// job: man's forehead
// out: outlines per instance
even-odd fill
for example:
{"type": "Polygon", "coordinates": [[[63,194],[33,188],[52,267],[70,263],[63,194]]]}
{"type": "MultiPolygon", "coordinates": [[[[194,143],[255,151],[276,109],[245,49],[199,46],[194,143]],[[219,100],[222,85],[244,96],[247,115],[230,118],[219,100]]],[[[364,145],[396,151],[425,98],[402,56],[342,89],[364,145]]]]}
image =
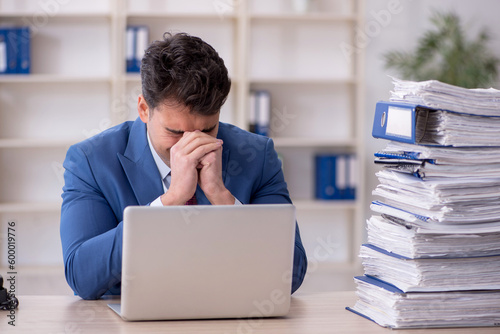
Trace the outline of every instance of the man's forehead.
{"type": "Polygon", "coordinates": [[[190,108],[182,103],[179,102],[172,99],[164,99],[162,102],[158,103],[158,104],[154,109],[154,111],[160,111],[158,112],[167,111],[173,111],[181,113],[193,114],[190,108]]]}
{"type": "Polygon", "coordinates": [[[189,132],[197,130],[204,132],[210,132],[216,129],[219,121],[219,114],[211,115],[202,115],[190,113],[186,110],[178,110],[167,107],[156,110],[155,111],[151,120],[159,123],[160,126],[173,133],[178,133],[189,132]]]}

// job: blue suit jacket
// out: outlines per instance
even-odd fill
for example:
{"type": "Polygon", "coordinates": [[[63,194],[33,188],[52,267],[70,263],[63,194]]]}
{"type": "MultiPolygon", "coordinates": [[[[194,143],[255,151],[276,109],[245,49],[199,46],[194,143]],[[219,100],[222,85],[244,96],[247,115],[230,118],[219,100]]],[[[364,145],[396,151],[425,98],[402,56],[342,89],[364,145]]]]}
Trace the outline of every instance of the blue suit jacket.
{"type": "MultiPolygon", "coordinates": [[[[120,294],[122,256],[122,224],[124,208],[130,205],[147,205],[163,193],[162,180],[148,145],[146,133],[146,126],[139,118],[134,122],[126,122],[70,147],[64,162],[65,168],[60,230],[61,236],[66,278],[72,289],[84,299],[95,299],[105,294],[120,294]]],[[[229,124],[220,123],[217,137],[223,140],[222,166],[223,178],[226,187],[238,200],[245,204],[291,203],[279,160],[271,139],[249,133],[229,124]]],[[[301,285],[307,268],[307,261],[297,225],[296,233],[292,287],[292,293],[301,285]]],[[[198,186],[196,193],[198,204],[211,204],[198,186]]]]}

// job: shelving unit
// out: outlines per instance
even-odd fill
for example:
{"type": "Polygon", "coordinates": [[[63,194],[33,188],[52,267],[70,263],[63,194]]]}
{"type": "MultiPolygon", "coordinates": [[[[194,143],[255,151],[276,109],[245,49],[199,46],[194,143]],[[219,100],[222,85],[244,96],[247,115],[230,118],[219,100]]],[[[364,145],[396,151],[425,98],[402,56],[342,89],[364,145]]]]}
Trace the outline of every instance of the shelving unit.
{"type": "MultiPolygon", "coordinates": [[[[28,0],[0,0],[1,25],[32,25],[32,74],[0,76],[0,212],[2,229],[8,219],[16,219],[27,226],[33,226],[37,222],[49,227],[42,236],[51,249],[34,265],[57,265],[62,263],[58,229],[64,155],[69,146],[109,127],[137,117],[136,105],[140,87],[140,75],[125,73],[125,32],[127,24],[147,24],[150,29],[150,40],[160,39],[164,31],[184,31],[202,38],[214,47],[225,61],[233,83],[229,98],[221,112],[221,120],[247,129],[250,89],[270,90],[272,101],[271,136],[284,160],[284,172],[297,213],[304,243],[317,271],[324,267],[354,268],[358,265],[356,256],[363,232],[363,112],[363,64],[362,53],[346,59],[339,46],[342,41],[354,43],[355,29],[363,20],[362,0],[313,0],[313,7],[306,13],[295,13],[289,1],[237,0],[73,0],[47,11],[40,3],[28,0]],[[357,199],[353,201],[317,201],[313,195],[314,154],[325,153],[355,153],[358,158],[358,178],[357,199]],[[324,245],[321,238],[327,240],[334,251],[319,260],[311,257],[324,245]]],[[[20,251],[19,264],[33,265],[30,255],[31,247],[19,245],[20,251]]],[[[41,237],[30,233],[25,227],[23,237],[25,243],[41,237]]]]}
{"type": "Polygon", "coordinates": [[[362,1],[310,1],[316,7],[303,14],[294,12],[289,1],[266,2],[262,0],[248,1],[245,31],[248,61],[243,81],[247,82],[249,89],[264,89],[270,91],[272,101],[271,132],[277,151],[283,156],[285,178],[295,205],[304,244],[312,264],[310,272],[328,272],[332,269],[356,271],[359,266],[357,255],[363,232],[363,163],[362,68],[362,54],[346,59],[339,46],[343,41],[353,43],[356,28],[362,21],[362,1]],[[358,158],[358,178],[357,199],[353,201],[320,201],[314,199],[314,156],[320,153],[355,153],[358,158]]]}
{"type": "MultiPolygon", "coordinates": [[[[62,162],[69,146],[113,125],[114,120],[104,124],[102,120],[108,117],[118,82],[114,80],[114,60],[118,57],[116,41],[116,17],[114,1],[91,0],[47,3],[28,0],[0,0],[0,18],[2,26],[31,26],[31,75],[0,75],[0,227],[1,245],[6,245],[6,223],[11,220],[16,221],[16,267],[62,266],[62,255],[59,236],[59,222],[63,176],[62,162]]],[[[6,250],[2,246],[0,267],[6,266],[6,250]]]]}

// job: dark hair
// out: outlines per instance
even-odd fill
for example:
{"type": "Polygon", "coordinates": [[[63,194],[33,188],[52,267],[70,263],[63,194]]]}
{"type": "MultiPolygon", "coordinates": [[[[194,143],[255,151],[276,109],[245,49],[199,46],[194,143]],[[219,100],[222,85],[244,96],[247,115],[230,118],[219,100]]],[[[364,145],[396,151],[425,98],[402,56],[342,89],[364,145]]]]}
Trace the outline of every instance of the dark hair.
{"type": "Polygon", "coordinates": [[[231,84],[227,69],[215,49],[201,39],[185,33],[179,33],[175,34],[165,33],[162,40],[153,42],[146,50],[142,60],[141,69],[142,93],[147,104],[152,109],[165,102],[177,103],[186,106],[193,113],[204,115],[212,115],[218,113],[227,98],[231,84]]]}

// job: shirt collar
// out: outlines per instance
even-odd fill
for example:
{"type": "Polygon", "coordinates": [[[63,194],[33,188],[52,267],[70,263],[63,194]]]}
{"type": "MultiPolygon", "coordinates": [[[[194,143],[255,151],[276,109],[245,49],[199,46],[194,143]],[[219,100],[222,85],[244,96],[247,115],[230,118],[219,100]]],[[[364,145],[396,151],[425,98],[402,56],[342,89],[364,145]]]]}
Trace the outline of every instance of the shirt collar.
{"type": "Polygon", "coordinates": [[[150,140],[149,133],[147,130],[147,134],[148,144],[159,172],[160,172],[161,178],[163,181],[170,172],[171,170],[164,162],[160,157],[152,145],[150,140]]]}

